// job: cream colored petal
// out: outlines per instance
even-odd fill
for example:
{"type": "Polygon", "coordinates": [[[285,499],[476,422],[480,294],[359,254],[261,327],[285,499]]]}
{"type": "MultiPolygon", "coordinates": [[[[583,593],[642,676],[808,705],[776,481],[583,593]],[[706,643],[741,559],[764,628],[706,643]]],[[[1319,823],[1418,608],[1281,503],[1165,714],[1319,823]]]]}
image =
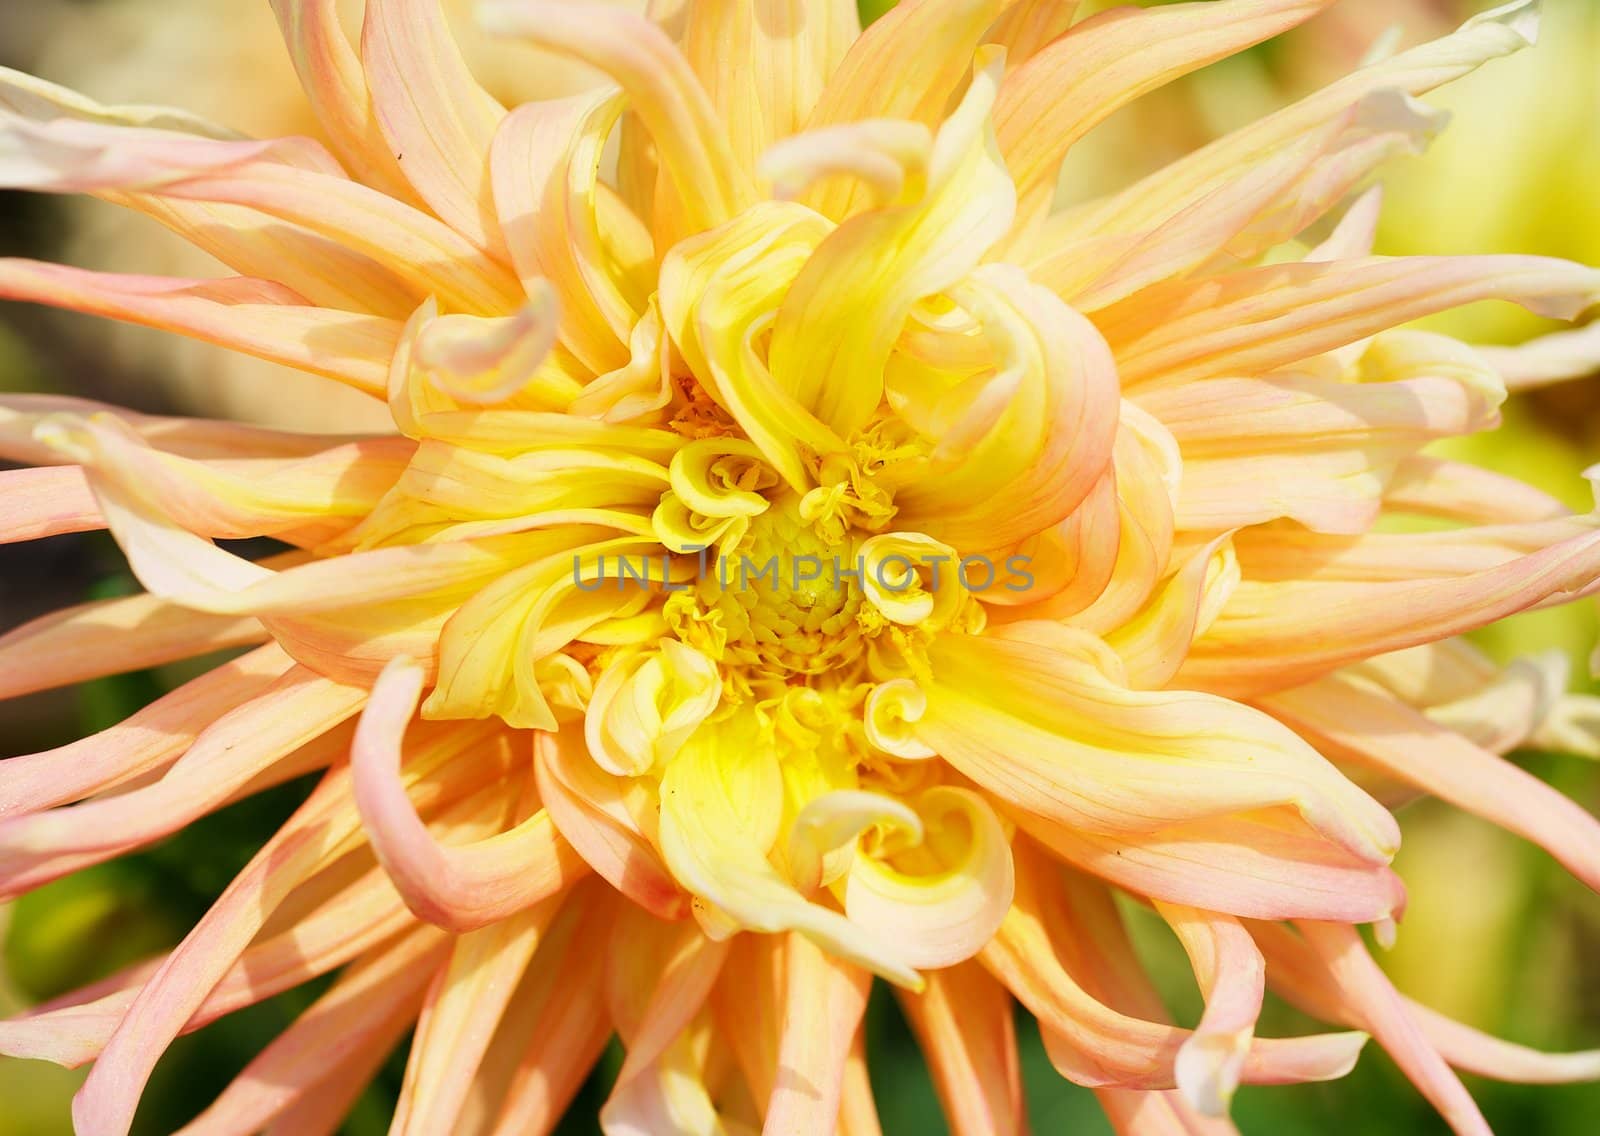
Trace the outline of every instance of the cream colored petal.
{"type": "Polygon", "coordinates": [[[861,215],[829,234],[793,280],[774,323],[768,361],[776,382],[845,439],[868,422],[883,397],[883,370],[906,321],[917,302],[958,282],[1010,227],[1013,202],[1012,186],[993,144],[989,118],[1001,66],[992,52],[980,57],[967,95],[937,133],[924,195],[913,204],[861,215]]]}
{"type": "Polygon", "coordinates": [[[813,110],[824,84],[860,31],[858,11],[852,0],[754,0],[700,0],[688,8],[683,40],[684,52],[726,128],[733,154],[744,170],[753,174],[758,157],[775,141],[797,132],[813,110]]]}

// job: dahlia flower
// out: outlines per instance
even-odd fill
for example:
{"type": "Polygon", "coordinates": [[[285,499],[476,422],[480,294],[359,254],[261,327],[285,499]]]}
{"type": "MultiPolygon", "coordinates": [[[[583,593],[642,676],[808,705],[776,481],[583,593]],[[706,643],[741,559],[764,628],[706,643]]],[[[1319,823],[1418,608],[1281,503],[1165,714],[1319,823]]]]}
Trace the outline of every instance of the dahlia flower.
{"type": "Polygon", "coordinates": [[[0,639],[0,684],[13,694],[228,648],[248,648],[98,736],[0,765],[0,895],[11,896],[150,843],[240,796],[313,773],[318,786],[173,952],[0,1025],[0,1053],[93,1066],[73,1108],[84,1136],[125,1134],[151,1069],[174,1037],[320,974],[339,977],[185,1132],[329,1132],[397,1041],[413,1030],[396,1132],[548,1132],[612,1034],[627,1054],[600,1120],[608,1134],[877,1131],[859,1028],[873,976],[894,985],[957,1133],[1024,1131],[1012,1004],[1036,1016],[1055,1067],[1096,1092],[1121,1132],[1220,1131],[1235,1086],[1338,1078],[1374,1037],[1461,1134],[1487,1129],[1453,1069],[1536,1082],[1600,1075],[1600,1054],[1543,1055],[1472,1031],[1400,996],[1364,945],[1396,935],[1405,893],[1390,866],[1400,832],[1384,801],[1429,792],[1519,833],[1600,886],[1600,824],[1502,755],[1523,743],[1594,753],[1597,715],[1548,657],[1499,666],[1457,637],[1510,614],[1600,592],[1600,524],[1501,474],[1429,455],[1430,441],[1491,428],[1509,385],[1593,366],[1588,340],[1488,352],[1400,324],[1483,298],[1573,318],[1600,300],[1600,270],[1532,256],[1373,258],[1377,197],[1351,199],[1386,156],[1418,146],[1441,124],[1416,96],[1531,42],[1537,13],[1523,0],[1352,75],[1112,196],[1053,213],[1057,167],[1078,138],[1140,93],[1307,20],[1330,0],[1215,0],[1074,19],[1067,1],[909,0],[862,32],[852,2],[665,3],[655,18],[523,0],[484,3],[489,30],[593,65],[615,83],[593,94],[506,109],[472,79],[432,0],[369,0],[360,45],[347,41],[328,0],[273,0],[308,96],[330,141],[248,139],[176,109],[108,106],[13,72],[0,79],[0,182],[39,191],[93,194],[157,217],[238,274],[203,280],[110,275],[21,260],[0,261],[0,294],[165,328],[328,377],[387,402],[395,434],[310,436],[37,397],[3,402],[4,514],[7,540],[108,528],[146,593],[60,611],[0,639]],[[1149,903],[1185,947],[1207,1005],[1193,1029],[1172,1024],[1127,946],[1121,903],[1149,903]],[[1255,1036],[1266,985],[1340,1029],[1288,1039],[1255,1036]],[[264,535],[287,550],[252,562],[215,541],[264,535]]]}

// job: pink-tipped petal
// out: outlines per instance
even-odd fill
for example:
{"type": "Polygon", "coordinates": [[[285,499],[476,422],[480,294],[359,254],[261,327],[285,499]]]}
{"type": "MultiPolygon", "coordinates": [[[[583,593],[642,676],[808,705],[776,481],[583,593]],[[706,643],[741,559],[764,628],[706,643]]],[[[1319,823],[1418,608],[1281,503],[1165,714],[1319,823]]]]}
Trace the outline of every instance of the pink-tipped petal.
{"type": "Polygon", "coordinates": [[[356,801],[374,850],[412,910],[420,917],[459,934],[499,922],[562,892],[587,870],[587,865],[556,831],[548,813],[541,809],[530,812],[506,832],[466,847],[446,848],[434,839],[406,795],[400,773],[405,729],[415,711],[424,678],[423,670],[403,658],[394,660],[380,676],[358,726],[351,751],[356,801]]]}
{"type": "Polygon", "coordinates": [[[1321,961],[1343,997],[1360,1010],[1365,1025],[1459,1136],[1491,1136],[1489,1127],[1467,1091],[1424,1034],[1408,1008],[1367,951],[1356,929],[1347,925],[1305,922],[1298,924],[1305,940],[1321,961]]]}

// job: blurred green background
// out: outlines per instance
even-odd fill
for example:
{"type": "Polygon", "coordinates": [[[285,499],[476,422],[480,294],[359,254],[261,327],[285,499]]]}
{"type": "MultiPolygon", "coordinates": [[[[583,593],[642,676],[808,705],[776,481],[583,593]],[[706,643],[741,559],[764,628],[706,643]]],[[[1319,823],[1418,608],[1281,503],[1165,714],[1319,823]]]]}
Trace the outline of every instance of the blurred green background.
{"type": "MultiPolygon", "coordinates": [[[[1535,252],[1600,262],[1600,1],[1550,0],[1542,45],[1487,69],[1436,98],[1458,118],[1427,155],[1394,165],[1380,252],[1535,252]]],[[[1482,1028],[1550,1050],[1600,1046],[1600,904],[1544,855],[1480,822],[1424,800],[1408,810],[1399,869],[1411,888],[1411,909],[1386,967],[1406,992],[1482,1028]]],[[[260,0],[15,0],[0,6],[0,60],[109,97],[179,103],[261,133],[302,130],[288,78],[260,0]]],[[[142,854],[65,879],[0,910],[0,1016],[61,993],[174,944],[308,790],[298,783],[247,801],[142,854]]],[[[1458,0],[1347,0],[1301,31],[1179,83],[1120,114],[1074,152],[1065,179],[1067,195],[1088,196],[1127,181],[1351,68],[1383,29],[1398,23],[1408,43],[1448,31],[1470,9],[1458,0]]],[[[258,414],[249,389],[262,375],[199,349],[0,304],[0,389],[88,394],[149,410],[244,414],[313,425],[343,412],[309,400],[258,414]]],[[[1335,1085],[1240,1091],[1234,1116],[1249,1136],[1442,1133],[1447,1130],[1382,1053],[1370,1048],[1353,1076],[1335,1085]]],[[[1516,474],[1587,508],[1580,470],[1600,457],[1600,414],[1593,382],[1524,396],[1509,409],[1504,431],[1466,446],[1473,459],[1516,474]]],[[[315,984],[226,1019],[176,1044],[158,1070],[135,1131],[169,1134],[206,1105],[242,1066],[321,992],[315,984]]],[[[0,194],[0,255],[54,256],[109,267],[170,271],[186,256],[159,235],[94,209],[0,194]]],[[[114,546],[100,534],[0,548],[0,629],[63,604],[133,588],[114,546]]],[[[42,750],[115,723],[204,664],[200,662],[0,704],[0,755],[42,750]]],[[[928,1077],[893,1000],[879,993],[867,1019],[872,1072],[885,1130],[892,1136],[929,1136],[944,1131],[928,1077]]],[[[1496,1131],[1529,1136],[1589,1136],[1600,1131],[1600,1086],[1521,1087],[1471,1083],[1496,1131]]],[[[67,1134],[68,1100],[83,1074],[0,1058],[0,1136],[67,1134]]],[[[1020,1022],[1031,1117],[1036,1133],[1109,1133],[1091,1094],[1062,1082],[1049,1067],[1031,1022],[1020,1022]]],[[[1592,606],[1519,618],[1485,640],[1501,656],[1557,645],[1583,659],[1597,637],[1592,606]]],[[[1139,948],[1181,1022],[1193,1023],[1201,1006],[1181,950],[1147,912],[1129,909],[1139,948]]],[[[1471,340],[1515,342],[1541,329],[1529,316],[1485,306],[1436,321],[1471,340]]],[[[1571,759],[1528,753],[1518,759],[1585,805],[1600,812],[1600,769],[1571,759]]],[[[404,1065],[400,1052],[362,1100],[346,1131],[384,1133],[404,1065]]],[[[565,1131],[586,1134],[620,1059],[613,1051],[581,1095],[565,1131]]],[[[1302,1032],[1311,1024],[1273,1002],[1263,1032],[1302,1032]]],[[[866,0],[869,19],[892,4],[866,0]]]]}

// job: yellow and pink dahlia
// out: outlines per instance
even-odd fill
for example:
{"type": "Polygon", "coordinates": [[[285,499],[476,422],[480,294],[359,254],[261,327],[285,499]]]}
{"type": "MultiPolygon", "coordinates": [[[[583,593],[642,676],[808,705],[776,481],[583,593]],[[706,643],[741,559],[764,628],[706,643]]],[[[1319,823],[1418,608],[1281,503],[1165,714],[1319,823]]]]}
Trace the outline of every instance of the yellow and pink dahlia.
{"type": "Polygon", "coordinates": [[[1441,123],[1416,96],[1532,42],[1537,10],[1523,0],[1385,59],[1108,197],[1053,212],[1058,167],[1088,130],[1143,92],[1308,20],[1332,0],[1215,0],[1075,18],[1069,0],[908,0],[863,32],[846,0],[668,0],[647,16],[524,0],[483,3],[487,29],[597,67],[614,86],[508,110],[472,78],[433,0],[369,0],[359,44],[347,40],[330,0],[272,0],[325,138],[250,139],[176,109],[109,106],[14,72],[0,76],[0,184],[101,197],[158,218],[236,273],[206,280],[111,275],[16,259],[0,261],[0,295],[166,328],[333,379],[388,403],[394,434],[321,436],[133,414],[63,398],[6,398],[0,426],[5,540],[109,528],[146,593],[61,611],[0,638],[0,688],[11,695],[227,648],[249,648],[94,738],[0,763],[0,897],[153,843],[236,798],[315,772],[318,787],[173,952],[0,1025],[0,1053],[94,1066],[73,1109],[83,1136],[126,1134],[150,1071],[174,1037],[321,974],[338,979],[185,1133],[330,1132],[399,1039],[414,1030],[394,1132],[548,1132],[612,1034],[627,1054],[600,1122],[608,1134],[877,1132],[859,1027],[873,975],[894,984],[958,1134],[1024,1132],[1012,1003],[1035,1015],[1056,1068],[1097,1093],[1122,1133],[1221,1132],[1235,1086],[1340,1077],[1371,1034],[1461,1134],[1487,1130],[1453,1069],[1534,1081],[1600,1076],[1600,1054],[1543,1055],[1472,1031],[1398,995],[1369,954],[1360,926],[1392,937],[1405,907],[1389,800],[1429,792],[1521,834],[1600,887],[1600,823],[1502,755],[1524,743],[1594,753],[1598,716],[1549,658],[1497,666],[1457,637],[1507,615],[1600,592],[1600,524],[1505,476],[1428,454],[1431,441],[1492,428],[1508,388],[1593,367],[1592,335],[1488,352],[1401,324],[1484,298],[1573,318],[1600,301],[1600,270],[1546,258],[1370,256],[1379,199],[1359,192],[1385,157],[1419,146],[1441,123]],[[1207,1008],[1193,1030],[1172,1024],[1128,948],[1118,898],[1151,905],[1187,950],[1207,1008]],[[1256,1038],[1266,986],[1347,1032],[1256,1038]],[[213,542],[265,535],[288,550],[253,562],[213,542]]]}

